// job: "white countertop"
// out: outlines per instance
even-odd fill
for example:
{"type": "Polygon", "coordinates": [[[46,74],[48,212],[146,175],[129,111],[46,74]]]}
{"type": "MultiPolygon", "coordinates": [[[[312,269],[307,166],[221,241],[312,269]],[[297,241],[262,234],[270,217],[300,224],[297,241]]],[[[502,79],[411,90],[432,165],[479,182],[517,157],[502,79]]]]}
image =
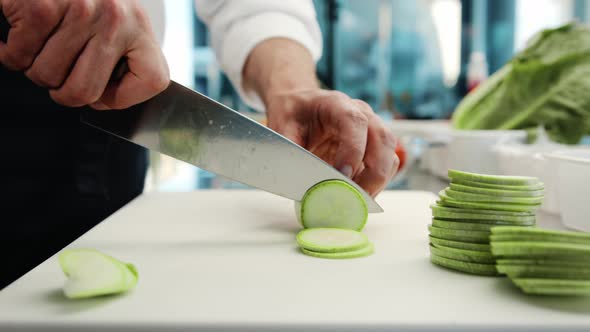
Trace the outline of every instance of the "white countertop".
{"type": "Polygon", "coordinates": [[[437,267],[430,264],[426,226],[430,221],[429,205],[436,199],[432,193],[407,191],[385,192],[378,198],[386,213],[371,215],[365,231],[376,246],[376,252],[372,257],[349,260],[325,260],[302,255],[297,250],[294,237],[299,228],[294,217],[292,202],[260,191],[201,191],[189,193],[154,193],[140,197],[73,243],[70,247],[92,247],[133,263],[139,268],[140,280],[135,290],[127,295],[75,301],[66,300],[60,293],[64,277],[54,256],[5,289],[0,292],[0,331],[108,331],[162,330],[171,331],[298,331],[420,331],[435,330],[458,331],[590,331],[590,298],[524,296],[505,278],[471,276],[437,267]]]}

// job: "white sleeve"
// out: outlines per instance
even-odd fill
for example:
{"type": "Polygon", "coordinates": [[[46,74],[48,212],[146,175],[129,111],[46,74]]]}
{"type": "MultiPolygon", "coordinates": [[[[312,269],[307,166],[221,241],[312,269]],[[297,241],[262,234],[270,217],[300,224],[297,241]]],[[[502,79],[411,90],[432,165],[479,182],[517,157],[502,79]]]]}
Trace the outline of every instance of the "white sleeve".
{"type": "Polygon", "coordinates": [[[312,0],[196,0],[197,13],[209,28],[211,39],[211,43],[221,67],[239,92],[241,98],[250,106],[258,110],[263,110],[264,106],[258,95],[253,91],[246,91],[242,84],[242,69],[249,54],[256,45],[269,38],[278,37],[288,38],[302,44],[311,54],[315,62],[319,61],[322,53],[322,37],[312,0]]]}
{"type": "Polygon", "coordinates": [[[164,2],[161,0],[140,0],[141,5],[150,19],[151,25],[154,32],[156,38],[160,45],[164,44],[163,43],[165,27],[164,2]]]}

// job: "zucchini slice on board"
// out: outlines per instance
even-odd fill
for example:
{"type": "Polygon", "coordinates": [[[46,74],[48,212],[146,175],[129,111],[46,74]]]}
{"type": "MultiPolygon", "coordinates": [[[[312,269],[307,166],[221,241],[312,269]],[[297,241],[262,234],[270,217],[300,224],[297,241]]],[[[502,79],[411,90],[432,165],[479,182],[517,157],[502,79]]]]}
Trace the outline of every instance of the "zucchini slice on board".
{"type": "Polygon", "coordinates": [[[477,275],[496,276],[498,275],[495,264],[487,264],[467,262],[460,261],[439,256],[435,254],[431,254],[430,258],[431,262],[437,265],[447,268],[459,271],[477,275]]]}
{"type": "Polygon", "coordinates": [[[497,268],[499,272],[507,275],[511,278],[539,278],[562,279],[575,279],[590,280],[590,267],[586,268],[582,268],[573,266],[569,266],[533,265],[508,265],[498,264],[497,268]]]}
{"type": "Polygon", "coordinates": [[[507,266],[512,265],[527,266],[531,265],[536,266],[548,266],[563,267],[567,268],[572,267],[586,269],[590,269],[590,261],[585,261],[565,260],[558,258],[499,258],[496,260],[498,265],[502,265],[507,266]]]}
{"type": "Polygon", "coordinates": [[[477,243],[489,243],[489,236],[490,232],[482,231],[459,230],[453,229],[446,229],[433,226],[429,224],[428,228],[432,236],[443,239],[450,240],[466,242],[477,243]]]}
{"type": "Polygon", "coordinates": [[[131,289],[137,284],[138,278],[138,274],[136,268],[131,264],[123,262],[103,253],[93,249],[66,249],[60,253],[58,257],[60,265],[67,279],[63,288],[65,296],[71,299],[85,298],[120,293],[125,292],[131,289]]]}
{"type": "Polygon", "coordinates": [[[453,179],[451,183],[472,187],[482,188],[503,190],[518,191],[531,191],[544,190],[544,183],[540,182],[535,184],[527,185],[503,185],[471,181],[467,180],[453,179]]]}
{"type": "Polygon", "coordinates": [[[513,176],[491,175],[473,173],[450,169],[448,172],[448,176],[452,181],[456,179],[463,180],[472,181],[478,183],[485,183],[499,185],[507,185],[522,186],[537,185],[539,182],[538,178],[533,177],[521,176],[513,176]]]}
{"type": "Polygon", "coordinates": [[[499,227],[494,224],[480,223],[476,223],[468,221],[450,221],[442,220],[435,218],[432,221],[432,225],[436,227],[448,229],[466,230],[483,231],[487,231],[489,232],[492,227],[499,227]]]}
{"type": "MultiPolygon", "coordinates": [[[[492,233],[489,240],[496,242],[549,242],[553,243],[576,244],[581,244],[590,245],[590,243],[587,239],[581,238],[572,238],[564,237],[557,235],[555,236],[530,233],[531,234],[517,234],[503,233],[497,234],[492,233]]],[[[501,226],[504,227],[511,227],[509,226],[501,226]]],[[[494,227],[491,229],[493,233],[493,231],[494,227]]]]}
{"type": "Polygon", "coordinates": [[[431,206],[433,217],[444,220],[470,220],[471,222],[496,224],[530,225],[534,225],[536,221],[535,215],[527,212],[491,211],[493,210],[471,210],[433,205],[431,206]]]}
{"type": "Polygon", "coordinates": [[[491,195],[471,193],[458,191],[453,190],[449,188],[445,188],[444,192],[447,196],[453,199],[462,201],[471,202],[478,202],[499,203],[518,204],[533,205],[537,205],[542,203],[544,196],[532,197],[495,196],[491,195]]]}
{"type": "Polygon", "coordinates": [[[467,202],[453,199],[449,197],[445,194],[441,192],[439,193],[440,199],[440,205],[452,207],[464,208],[471,209],[494,210],[503,211],[526,212],[532,212],[536,210],[541,204],[533,205],[516,204],[502,203],[495,203],[473,202],[467,202]]]}
{"type": "Polygon", "coordinates": [[[558,279],[522,278],[515,278],[511,281],[526,293],[530,294],[545,295],[590,295],[590,280],[580,280],[558,279]]]}
{"type": "Polygon", "coordinates": [[[491,252],[491,248],[489,244],[474,243],[450,240],[438,238],[431,235],[429,237],[430,243],[436,246],[443,246],[453,248],[470,250],[475,251],[491,252]]]}
{"type": "Polygon", "coordinates": [[[489,252],[476,251],[463,249],[451,248],[452,247],[439,246],[431,244],[430,249],[431,254],[434,254],[441,257],[452,259],[460,261],[487,264],[495,264],[495,260],[492,254],[489,252]]]}
{"type": "Polygon", "coordinates": [[[346,229],[326,228],[311,228],[309,229],[305,229],[299,232],[296,237],[298,245],[302,248],[312,251],[330,253],[352,251],[365,247],[370,243],[366,235],[360,232],[346,229]]]}
{"type": "Polygon", "coordinates": [[[503,211],[497,210],[475,209],[471,209],[452,207],[444,206],[435,204],[430,206],[433,211],[447,212],[460,213],[472,213],[480,215],[480,214],[491,215],[492,217],[501,216],[528,217],[535,219],[535,213],[530,211],[503,211]]]}
{"type": "Polygon", "coordinates": [[[449,188],[454,191],[461,192],[479,194],[492,196],[503,197],[535,197],[544,196],[544,190],[534,190],[530,191],[516,190],[496,189],[486,188],[481,188],[472,186],[468,186],[455,183],[450,183],[449,188]]]}
{"type": "Polygon", "coordinates": [[[303,253],[307,255],[320,258],[335,259],[345,259],[365,257],[373,254],[374,250],[374,246],[371,242],[367,245],[359,249],[350,251],[338,252],[329,253],[327,252],[318,252],[310,250],[304,248],[300,248],[303,253]]]}
{"type": "Polygon", "coordinates": [[[496,256],[506,257],[531,258],[539,257],[540,258],[552,258],[561,259],[565,261],[572,260],[590,262],[590,245],[547,242],[503,242],[493,241],[491,244],[492,253],[496,256]]]}
{"type": "Polygon", "coordinates": [[[368,217],[368,211],[366,203],[363,197],[356,189],[345,182],[340,180],[329,180],[318,183],[308,190],[305,194],[301,202],[296,202],[295,207],[297,216],[302,226],[306,228],[335,228],[348,229],[360,231],[364,228],[368,217]]]}
{"type": "Polygon", "coordinates": [[[502,228],[492,229],[492,233],[497,241],[533,241],[548,242],[571,243],[585,244],[590,245],[590,233],[569,231],[547,230],[549,229],[535,228],[507,227],[500,227],[502,228]]]}

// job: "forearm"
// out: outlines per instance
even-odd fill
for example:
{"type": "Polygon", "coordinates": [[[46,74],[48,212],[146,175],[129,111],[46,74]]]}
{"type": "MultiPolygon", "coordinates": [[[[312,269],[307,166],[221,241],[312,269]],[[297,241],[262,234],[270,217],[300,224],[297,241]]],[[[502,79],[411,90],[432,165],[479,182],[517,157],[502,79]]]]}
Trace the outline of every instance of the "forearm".
{"type": "Polygon", "coordinates": [[[274,94],[292,91],[319,88],[319,84],[315,72],[315,64],[311,55],[307,49],[297,42],[284,38],[273,38],[262,42],[255,47],[247,58],[243,71],[243,84],[245,89],[253,89],[260,97],[266,106],[268,106],[268,98],[274,94]]]}
{"type": "Polygon", "coordinates": [[[259,43],[250,53],[242,70],[242,88],[256,92],[264,104],[267,114],[268,126],[308,150],[352,179],[374,196],[384,188],[397,169],[400,161],[395,154],[395,139],[392,133],[365,102],[353,99],[340,92],[321,89],[315,74],[314,60],[307,48],[292,40],[275,38],[259,43]]]}

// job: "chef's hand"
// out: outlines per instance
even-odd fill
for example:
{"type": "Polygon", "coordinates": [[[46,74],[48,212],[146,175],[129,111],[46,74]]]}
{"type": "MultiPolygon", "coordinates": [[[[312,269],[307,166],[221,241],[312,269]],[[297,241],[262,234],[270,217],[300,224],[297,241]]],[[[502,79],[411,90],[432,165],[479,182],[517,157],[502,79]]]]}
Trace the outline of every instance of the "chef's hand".
{"type": "Polygon", "coordinates": [[[155,38],[147,16],[136,0],[0,0],[0,8],[11,27],[6,44],[0,42],[0,63],[10,69],[24,72],[27,77],[40,86],[48,88],[51,98],[62,105],[73,107],[89,105],[97,109],[123,109],[146,100],[165,89],[169,83],[169,73],[166,61],[155,38]],[[129,70],[122,78],[115,82],[109,80],[120,58],[126,58],[129,70]]]}
{"type": "Polygon", "coordinates": [[[396,171],[399,164],[395,151],[396,140],[391,132],[365,102],[352,99],[340,92],[317,89],[278,92],[278,93],[267,96],[268,126],[302,146],[339,170],[345,175],[351,178],[374,197],[383,190],[396,171]]]}
{"type": "Polygon", "coordinates": [[[255,89],[261,96],[266,107],[269,127],[277,131],[307,149],[351,178],[373,196],[382,191],[397,170],[399,163],[395,150],[396,140],[393,134],[365,102],[353,99],[340,92],[320,89],[315,78],[315,67],[308,51],[295,42],[284,39],[271,39],[258,45],[249,56],[244,72],[245,86],[255,89]]]}

